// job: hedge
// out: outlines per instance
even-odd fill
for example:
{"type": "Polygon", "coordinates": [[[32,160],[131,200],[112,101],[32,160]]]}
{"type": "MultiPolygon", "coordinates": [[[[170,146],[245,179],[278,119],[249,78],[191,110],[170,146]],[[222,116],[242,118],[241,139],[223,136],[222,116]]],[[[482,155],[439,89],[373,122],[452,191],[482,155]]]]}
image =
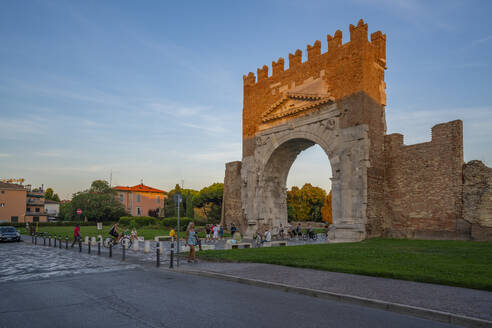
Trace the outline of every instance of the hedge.
{"type": "Polygon", "coordinates": [[[134,226],[138,228],[140,227],[152,225],[157,225],[159,222],[159,220],[153,217],[148,216],[144,216],[136,217],[125,216],[120,218],[119,221],[120,224],[126,226],[134,226]]]}

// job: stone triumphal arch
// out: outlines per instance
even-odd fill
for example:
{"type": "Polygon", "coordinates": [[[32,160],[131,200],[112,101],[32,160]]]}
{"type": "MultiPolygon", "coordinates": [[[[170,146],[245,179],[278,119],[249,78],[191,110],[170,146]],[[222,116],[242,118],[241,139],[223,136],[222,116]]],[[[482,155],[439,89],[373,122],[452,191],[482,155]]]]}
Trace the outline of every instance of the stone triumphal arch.
{"type": "Polygon", "coordinates": [[[386,102],[384,75],[386,67],[386,36],[380,31],[372,33],[368,39],[368,26],[361,19],[356,26],[350,25],[350,40],[343,45],[341,30],[327,36],[328,50],[322,54],[320,40],[307,47],[307,60],[303,62],[301,49],[289,55],[289,67],[285,69],[283,57],[273,62],[270,77],[267,65],[244,76],[243,129],[243,150],[242,161],[226,163],[226,169],[222,213],[222,223],[228,226],[233,223],[248,237],[259,229],[287,224],[286,183],[289,170],[299,153],[317,143],[329,158],[332,167],[333,223],[328,237],[333,241],[358,241],[368,237],[380,236],[420,238],[469,238],[473,223],[463,219],[463,160],[462,121],[454,121],[433,126],[431,141],[415,145],[404,145],[402,134],[386,134],[385,106],[386,102]]]}

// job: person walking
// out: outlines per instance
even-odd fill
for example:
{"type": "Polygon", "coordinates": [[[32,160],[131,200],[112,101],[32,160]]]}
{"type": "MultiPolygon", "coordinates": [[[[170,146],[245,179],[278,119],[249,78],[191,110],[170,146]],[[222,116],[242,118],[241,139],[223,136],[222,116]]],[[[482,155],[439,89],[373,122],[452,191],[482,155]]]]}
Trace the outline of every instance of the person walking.
{"type": "Polygon", "coordinates": [[[209,224],[207,224],[205,228],[206,230],[206,241],[210,241],[211,237],[210,232],[211,234],[211,229],[209,224]]]}
{"type": "Polygon", "coordinates": [[[234,223],[232,223],[231,226],[231,237],[233,237],[235,232],[236,232],[237,229],[234,223]]]}
{"type": "Polygon", "coordinates": [[[80,236],[80,229],[79,224],[76,224],[75,229],[74,227],[73,238],[73,242],[71,246],[73,248],[76,242],[79,242],[81,237],[80,236]]]}
{"type": "Polygon", "coordinates": [[[219,232],[220,238],[222,241],[224,233],[224,229],[222,225],[219,225],[220,229],[219,227],[219,232]]]}
{"type": "Polygon", "coordinates": [[[194,229],[194,223],[190,222],[188,225],[186,232],[186,246],[189,246],[190,251],[189,254],[188,259],[188,263],[192,263],[192,259],[196,264],[197,261],[195,255],[195,247],[197,243],[196,237],[196,233],[194,229]]]}
{"type": "Polygon", "coordinates": [[[219,230],[217,225],[214,225],[212,229],[213,229],[213,237],[214,241],[217,241],[219,236],[219,230]]]}

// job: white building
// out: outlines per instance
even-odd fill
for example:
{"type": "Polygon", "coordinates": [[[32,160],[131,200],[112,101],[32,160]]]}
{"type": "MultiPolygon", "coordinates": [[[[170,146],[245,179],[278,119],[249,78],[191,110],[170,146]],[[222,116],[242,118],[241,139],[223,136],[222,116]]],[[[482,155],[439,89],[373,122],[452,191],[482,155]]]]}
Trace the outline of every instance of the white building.
{"type": "Polygon", "coordinates": [[[60,203],[52,200],[47,200],[46,198],[45,203],[45,210],[48,216],[48,221],[53,221],[57,219],[59,215],[60,207],[60,203]]]}

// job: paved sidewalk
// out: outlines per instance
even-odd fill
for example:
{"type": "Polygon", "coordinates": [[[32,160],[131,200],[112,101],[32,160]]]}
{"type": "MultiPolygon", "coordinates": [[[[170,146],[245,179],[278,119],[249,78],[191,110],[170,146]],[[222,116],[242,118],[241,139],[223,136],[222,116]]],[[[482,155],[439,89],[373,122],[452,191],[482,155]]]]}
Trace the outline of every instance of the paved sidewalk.
{"type": "Polygon", "coordinates": [[[419,307],[492,321],[492,292],[424,283],[340,273],[256,263],[230,263],[201,261],[195,264],[188,264],[184,260],[180,269],[188,271],[200,271],[224,274],[242,278],[251,279],[283,284],[298,287],[319,290],[336,293],[419,307]]]}

